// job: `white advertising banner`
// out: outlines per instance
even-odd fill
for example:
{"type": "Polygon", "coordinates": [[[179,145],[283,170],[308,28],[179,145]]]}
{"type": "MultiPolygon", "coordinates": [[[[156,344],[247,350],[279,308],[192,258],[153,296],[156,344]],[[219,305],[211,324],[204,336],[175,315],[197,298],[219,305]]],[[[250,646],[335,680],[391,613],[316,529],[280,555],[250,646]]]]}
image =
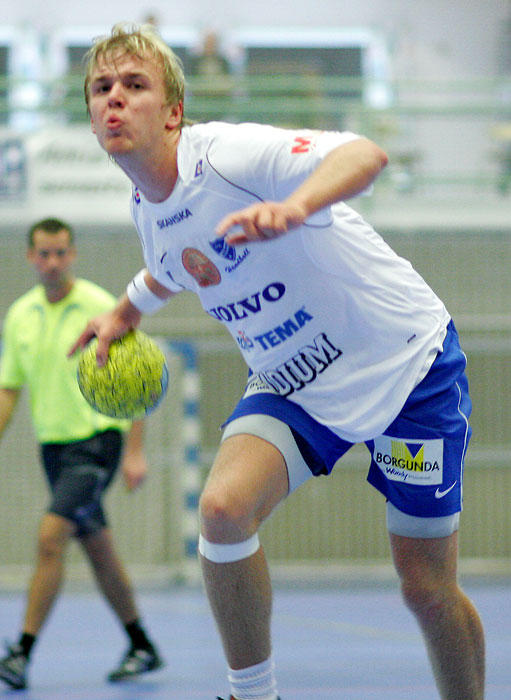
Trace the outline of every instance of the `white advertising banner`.
{"type": "Polygon", "coordinates": [[[46,128],[25,136],[6,131],[0,132],[0,204],[4,224],[23,223],[47,216],[56,216],[78,223],[124,224],[130,221],[129,212],[130,184],[128,179],[99,146],[94,136],[87,125],[46,128]]]}

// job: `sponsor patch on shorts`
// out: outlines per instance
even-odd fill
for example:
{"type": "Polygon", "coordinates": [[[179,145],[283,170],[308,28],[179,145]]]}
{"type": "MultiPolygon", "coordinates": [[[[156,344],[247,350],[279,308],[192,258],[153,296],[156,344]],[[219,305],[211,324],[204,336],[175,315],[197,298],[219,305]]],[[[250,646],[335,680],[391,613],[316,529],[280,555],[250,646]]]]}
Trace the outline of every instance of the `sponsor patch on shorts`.
{"type": "Polygon", "coordinates": [[[387,479],[419,486],[426,486],[443,484],[443,439],[421,440],[405,439],[382,435],[374,440],[374,448],[373,459],[387,479]]]}

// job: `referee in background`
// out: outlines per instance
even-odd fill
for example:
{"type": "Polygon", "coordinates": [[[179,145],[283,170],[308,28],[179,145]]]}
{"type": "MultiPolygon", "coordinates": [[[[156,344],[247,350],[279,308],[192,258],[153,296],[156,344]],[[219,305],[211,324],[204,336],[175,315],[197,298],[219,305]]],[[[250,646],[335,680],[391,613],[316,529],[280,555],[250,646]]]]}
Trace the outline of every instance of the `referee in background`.
{"type": "Polygon", "coordinates": [[[119,664],[108,676],[109,681],[118,681],[160,668],[163,662],[141,624],[130,581],[116,552],[102,506],[102,497],[121,462],[124,479],[129,490],[133,490],[143,482],[148,469],[142,448],[142,420],[131,423],[103,416],[92,409],[81,395],[76,380],[76,359],[66,358],[67,347],[89,318],[114,307],[115,299],[111,294],[89,281],[73,277],[72,269],[76,254],[72,228],[62,221],[53,218],[39,221],[29,229],[27,257],[38,275],[39,283],[12,304],[5,319],[0,370],[0,436],[11,418],[23,386],[28,384],[32,417],[40,449],[42,462],[51,492],[51,502],[40,523],[35,571],[29,589],[22,631],[16,643],[9,646],[5,658],[0,660],[0,679],[16,690],[27,686],[27,667],[38,635],[51,610],[63,580],[65,549],[71,537],[76,537],[89,561],[99,588],[124,628],[129,639],[129,648],[119,664]]]}

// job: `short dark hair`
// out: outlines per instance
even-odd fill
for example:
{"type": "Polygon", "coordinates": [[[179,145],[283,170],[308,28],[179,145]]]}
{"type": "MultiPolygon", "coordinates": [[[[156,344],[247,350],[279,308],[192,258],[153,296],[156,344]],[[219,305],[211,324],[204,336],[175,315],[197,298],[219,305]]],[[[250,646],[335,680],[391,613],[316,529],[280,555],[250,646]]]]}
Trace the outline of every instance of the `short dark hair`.
{"type": "Polygon", "coordinates": [[[71,226],[62,220],[55,218],[45,218],[33,224],[28,231],[27,241],[30,248],[34,248],[34,235],[35,231],[40,230],[50,234],[55,234],[63,230],[67,231],[69,234],[69,240],[71,244],[74,242],[74,232],[71,226]]]}

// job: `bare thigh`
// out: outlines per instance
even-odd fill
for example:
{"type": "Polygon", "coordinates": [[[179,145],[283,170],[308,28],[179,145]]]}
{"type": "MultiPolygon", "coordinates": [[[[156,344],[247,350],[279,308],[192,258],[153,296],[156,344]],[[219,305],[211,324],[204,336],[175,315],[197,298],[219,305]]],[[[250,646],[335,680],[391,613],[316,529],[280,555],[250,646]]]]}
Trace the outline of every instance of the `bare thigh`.
{"type": "Polygon", "coordinates": [[[201,500],[201,510],[203,533],[206,538],[213,542],[232,541],[242,541],[256,532],[260,524],[288,494],[289,486],[286,464],[282,454],[273,445],[261,438],[246,434],[238,434],[226,439],[221,445],[205,486],[201,500]]]}

